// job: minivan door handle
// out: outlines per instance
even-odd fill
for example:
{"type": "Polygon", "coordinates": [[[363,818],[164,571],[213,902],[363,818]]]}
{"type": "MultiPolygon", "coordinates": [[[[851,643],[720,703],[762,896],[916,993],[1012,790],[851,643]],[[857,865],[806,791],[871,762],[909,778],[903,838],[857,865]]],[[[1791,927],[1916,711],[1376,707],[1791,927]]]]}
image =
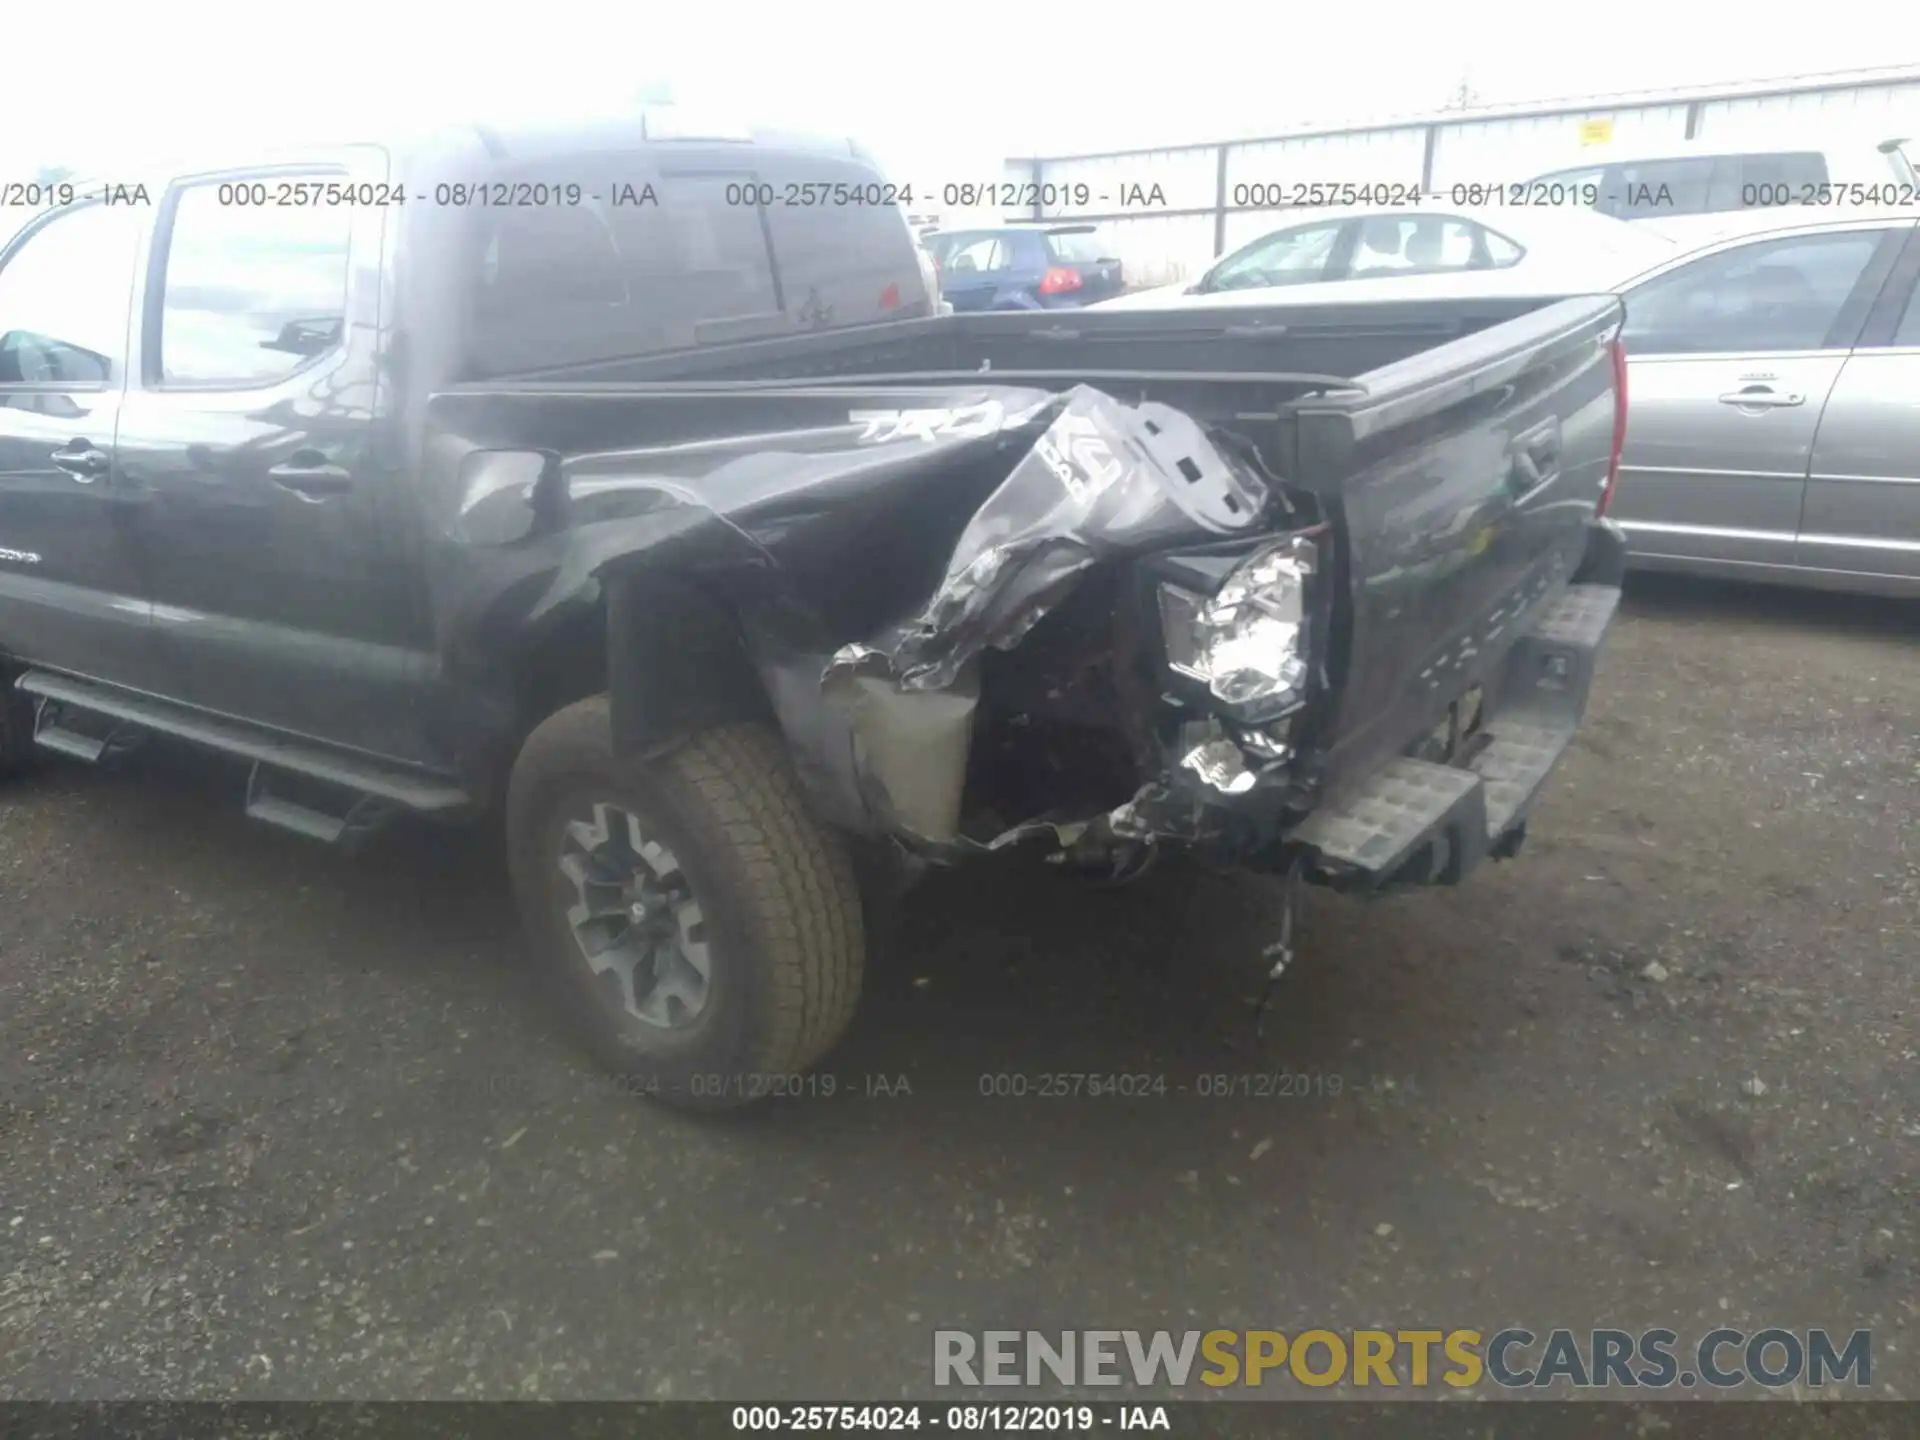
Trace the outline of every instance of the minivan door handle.
{"type": "Polygon", "coordinates": [[[304,450],[295,453],[289,460],[270,467],[267,474],[274,483],[307,503],[320,503],[328,497],[351,489],[351,474],[346,468],[330,462],[318,451],[304,450]]]}
{"type": "Polygon", "coordinates": [[[1804,395],[1797,392],[1776,392],[1766,387],[1755,387],[1722,394],[1718,397],[1719,403],[1744,408],[1780,408],[1798,406],[1804,403],[1804,395]]]}
{"type": "Polygon", "coordinates": [[[110,469],[110,456],[95,447],[89,440],[79,438],[52,452],[50,456],[52,464],[80,483],[90,484],[110,469]]]}

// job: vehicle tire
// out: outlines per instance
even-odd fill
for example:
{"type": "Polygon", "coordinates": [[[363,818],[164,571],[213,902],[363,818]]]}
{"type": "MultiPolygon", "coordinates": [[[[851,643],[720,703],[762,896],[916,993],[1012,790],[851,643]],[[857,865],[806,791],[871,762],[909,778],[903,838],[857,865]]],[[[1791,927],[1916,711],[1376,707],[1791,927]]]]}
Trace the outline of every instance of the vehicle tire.
{"type": "Polygon", "coordinates": [[[600,695],[568,706],[539,725],[522,748],[509,781],[506,814],[509,861],[518,907],[536,962],[595,1054],[637,1092],[686,1109],[715,1110],[799,1088],[798,1077],[824,1055],[850,1023],[860,990],[865,948],[860,893],[842,841],[810,817],[779,737],[768,725],[742,724],[701,732],[667,755],[643,763],[614,756],[608,699],[600,695]]]}

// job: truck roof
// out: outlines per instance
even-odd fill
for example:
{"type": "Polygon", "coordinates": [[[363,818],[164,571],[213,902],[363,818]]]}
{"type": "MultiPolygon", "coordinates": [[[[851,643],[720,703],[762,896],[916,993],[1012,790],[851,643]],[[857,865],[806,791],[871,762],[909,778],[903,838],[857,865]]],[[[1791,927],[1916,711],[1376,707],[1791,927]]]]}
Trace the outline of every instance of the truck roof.
{"type": "Polygon", "coordinates": [[[682,114],[669,106],[598,118],[494,123],[474,121],[388,128],[372,133],[345,134],[295,145],[189,151],[137,166],[135,174],[87,175],[74,184],[129,183],[152,177],[304,163],[345,150],[378,148],[402,164],[417,159],[470,157],[503,165],[555,155],[670,150],[677,146],[733,146],[764,153],[822,156],[848,160],[879,170],[870,153],[852,137],[752,126],[682,114]]]}

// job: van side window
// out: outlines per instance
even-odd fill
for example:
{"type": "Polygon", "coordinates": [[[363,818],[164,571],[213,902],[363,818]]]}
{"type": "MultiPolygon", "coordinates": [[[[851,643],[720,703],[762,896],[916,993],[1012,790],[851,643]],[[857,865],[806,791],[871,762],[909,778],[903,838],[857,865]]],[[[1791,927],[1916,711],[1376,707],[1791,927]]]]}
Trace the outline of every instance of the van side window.
{"type": "Polygon", "coordinates": [[[195,183],[179,191],[172,212],[161,299],[158,380],[168,385],[255,387],[281,380],[342,343],[347,308],[349,243],[353,210],[339,205],[282,206],[223,203],[222,185],[233,186],[228,196],[245,191],[246,182],[195,183]]]}
{"type": "Polygon", "coordinates": [[[1722,195],[1717,195],[1715,209],[1739,209],[1803,203],[1807,192],[1828,182],[1829,176],[1825,156],[1817,152],[1750,154],[1732,158],[1731,168],[1737,172],[1737,182],[1727,187],[1722,195]]]}
{"type": "Polygon", "coordinates": [[[91,204],[70,208],[28,230],[0,267],[0,385],[39,385],[78,389],[102,388],[118,383],[124,370],[139,221],[134,207],[91,204]]]}
{"type": "Polygon", "coordinates": [[[1675,157],[1609,164],[1605,169],[1598,210],[1623,219],[1715,213],[1796,202],[1806,187],[1824,184],[1829,179],[1825,158],[1820,152],[1781,152],[1728,155],[1675,157]]]}
{"type": "Polygon", "coordinates": [[[1710,156],[1613,163],[1606,168],[1597,210],[1617,218],[1634,219],[1709,213],[1715,162],[1710,156]]]}

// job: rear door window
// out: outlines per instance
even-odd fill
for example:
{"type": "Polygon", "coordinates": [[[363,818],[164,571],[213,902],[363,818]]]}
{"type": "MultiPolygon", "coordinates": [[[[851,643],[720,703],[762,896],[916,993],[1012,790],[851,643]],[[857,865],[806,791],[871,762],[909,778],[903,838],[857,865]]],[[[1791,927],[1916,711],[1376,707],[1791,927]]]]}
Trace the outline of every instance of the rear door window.
{"type": "Polygon", "coordinates": [[[1523,252],[1516,244],[1476,223],[1449,216],[1409,215],[1394,217],[1375,217],[1361,221],[1354,251],[1349,263],[1348,278],[1382,278],[1393,275],[1418,275],[1499,268],[1515,265],[1523,252]]]}
{"type": "Polygon", "coordinates": [[[975,237],[961,237],[951,248],[943,264],[944,269],[956,275],[995,272],[1011,268],[1013,260],[1011,247],[1005,238],[995,235],[986,235],[975,237]]]}
{"type": "Polygon", "coordinates": [[[349,243],[354,210],[342,205],[258,206],[231,203],[226,197],[245,187],[229,182],[193,184],[179,191],[171,213],[160,302],[159,381],[164,385],[258,387],[278,381],[341,344],[347,307],[349,243]]]}

